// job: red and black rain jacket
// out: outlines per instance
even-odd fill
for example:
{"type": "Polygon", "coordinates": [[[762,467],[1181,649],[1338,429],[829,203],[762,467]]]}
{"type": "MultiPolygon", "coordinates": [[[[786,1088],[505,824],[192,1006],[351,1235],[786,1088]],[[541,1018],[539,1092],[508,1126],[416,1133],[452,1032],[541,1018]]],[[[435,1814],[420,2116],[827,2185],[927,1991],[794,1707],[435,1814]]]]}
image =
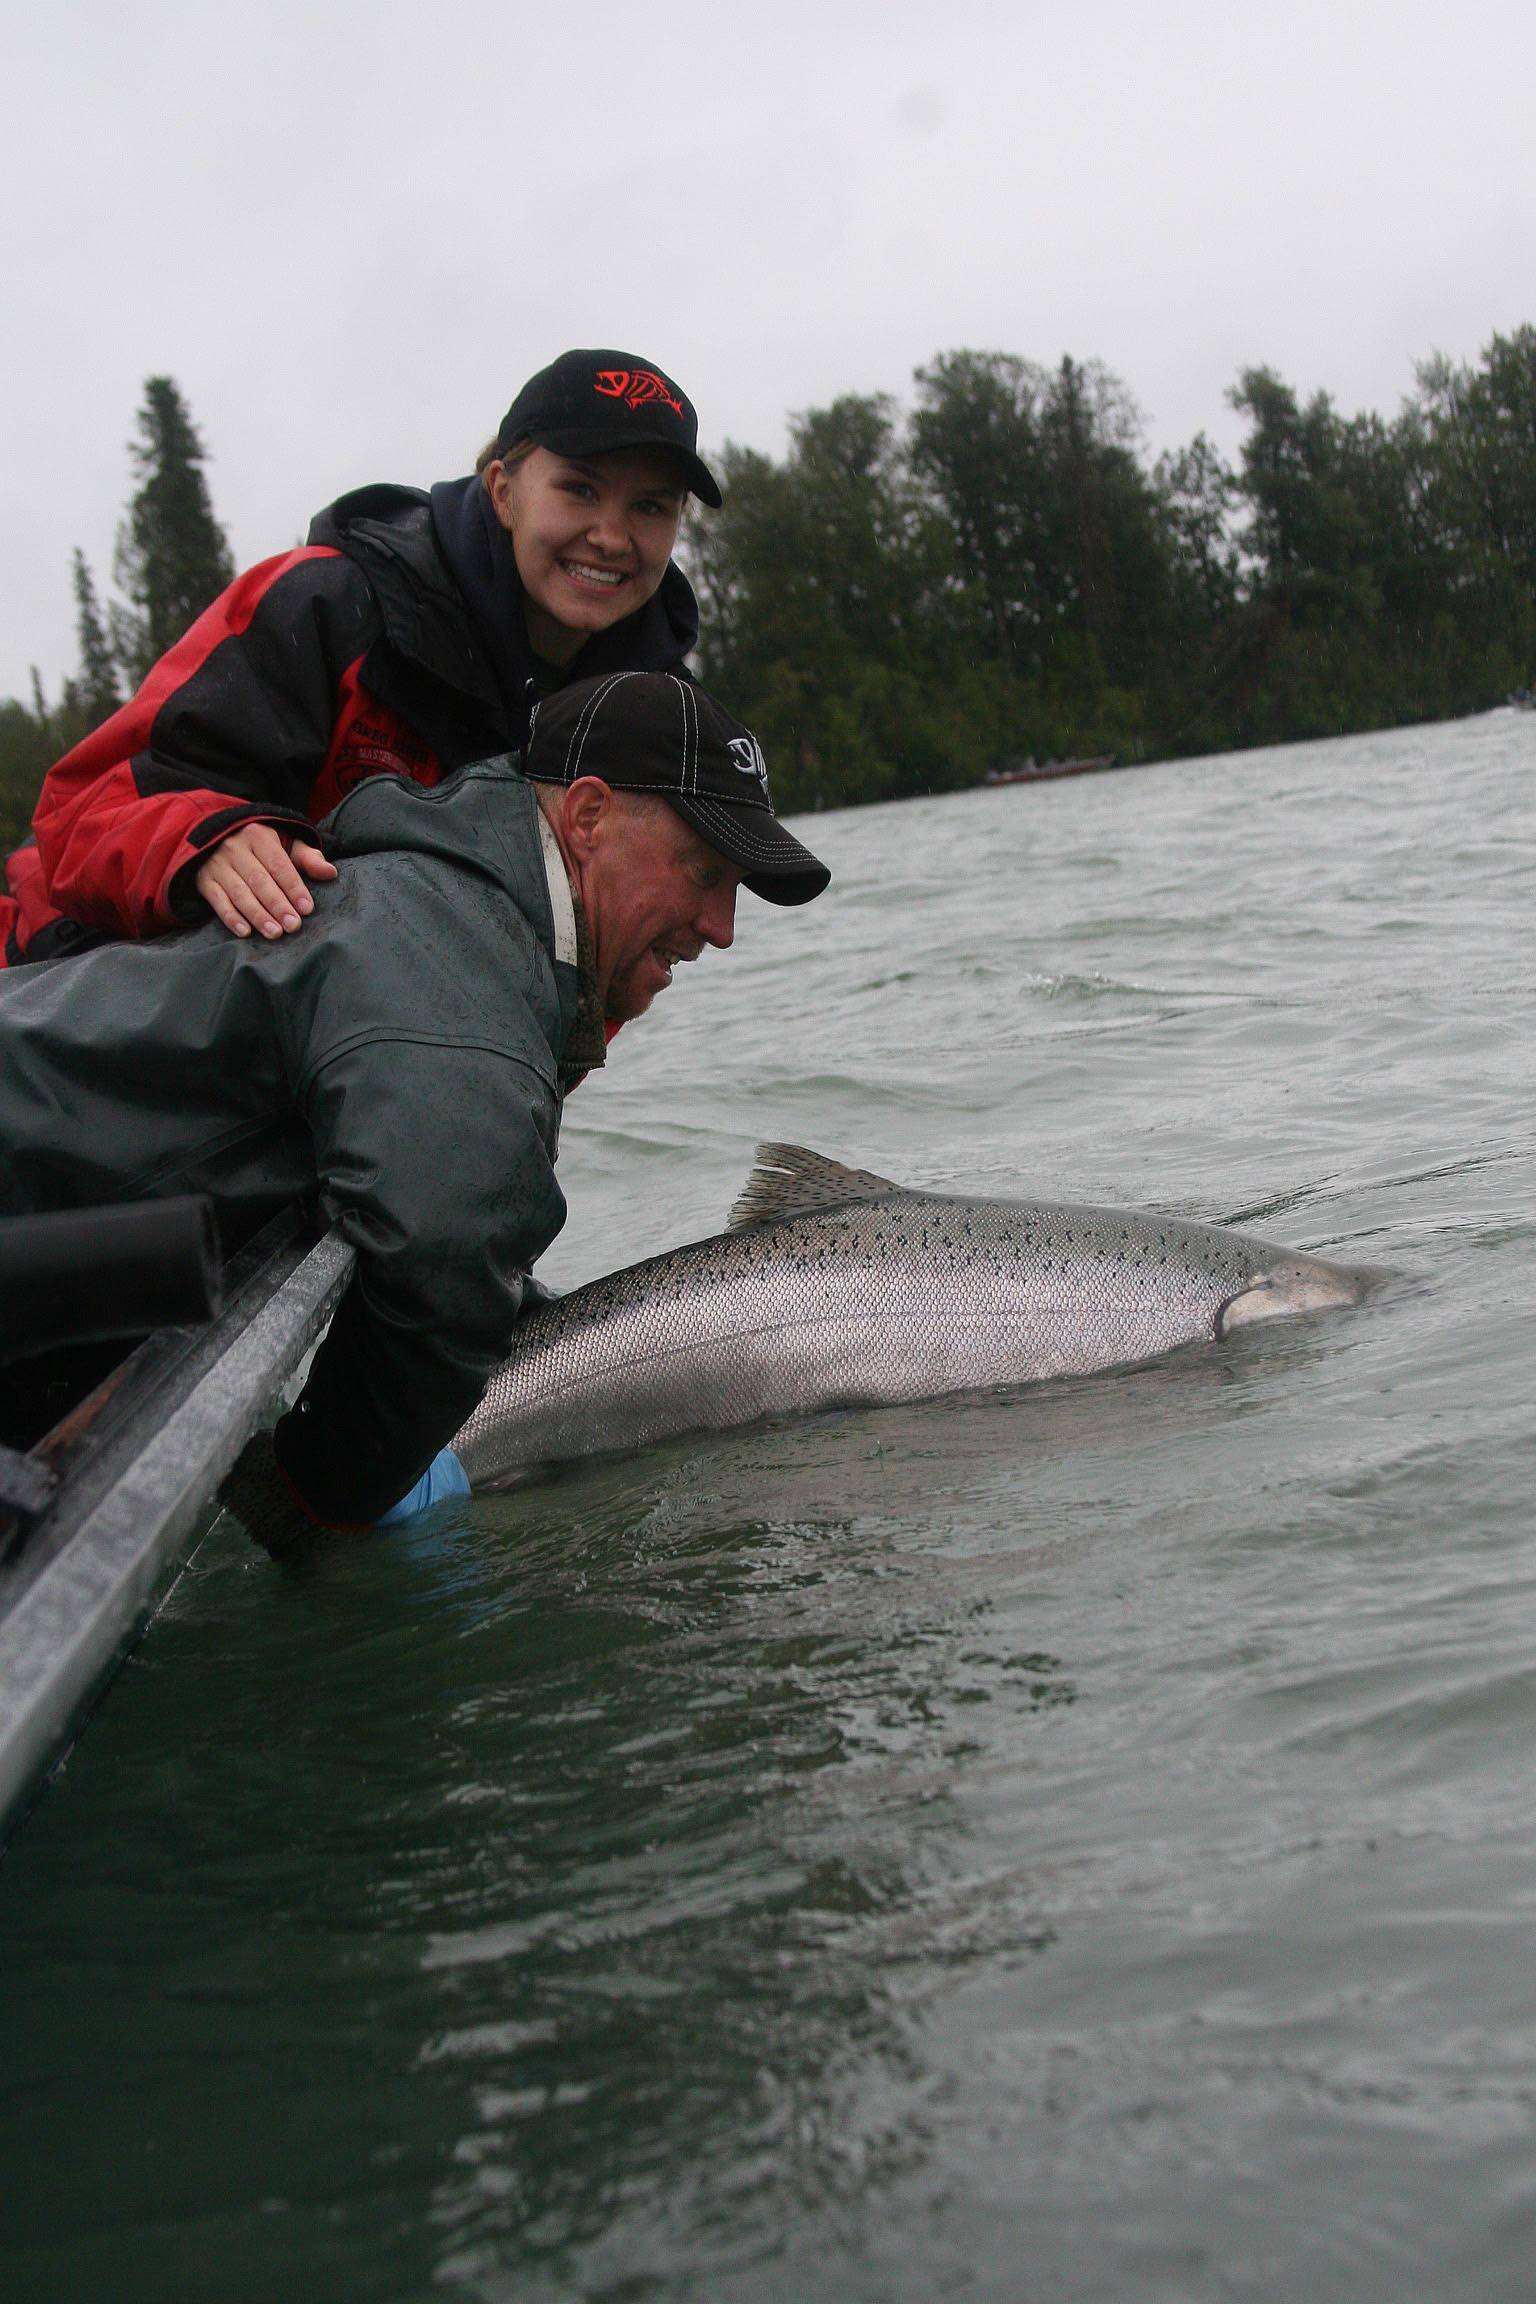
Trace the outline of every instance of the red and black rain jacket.
{"type": "MultiPolygon", "coordinates": [[[[262,821],[297,833],[310,827],[366,776],[397,773],[429,787],[456,768],[522,747],[538,683],[527,641],[513,554],[475,477],[424,491],[381,484],[352,492],[316,518],[305,546],[267,560],[238,577],[152,670],[136,695],[49,770],[34,815],[34,840],[10,858],[0,908],[5,961],[52,958],[108,938],[144,938],[207,916],[193,880],[209,848],[241,824],[262,821]]],[[[645,607],[587,644],[564,676],[576,679],[611,669],[677,670],[697,637],[697,603],[683,574],[673,565],[645,607]]]]}

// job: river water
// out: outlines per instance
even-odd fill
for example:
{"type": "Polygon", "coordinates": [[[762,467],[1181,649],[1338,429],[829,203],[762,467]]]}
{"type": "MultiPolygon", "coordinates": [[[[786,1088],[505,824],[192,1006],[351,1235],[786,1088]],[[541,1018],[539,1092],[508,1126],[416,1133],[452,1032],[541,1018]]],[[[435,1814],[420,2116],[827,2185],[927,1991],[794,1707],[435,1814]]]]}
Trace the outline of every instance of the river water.
{"type": "Polygon", "coordinates": [[[0,1868],[0,2284],[9,2298],[696,2300],[883,2300],[1528,2299],[1536,2277],[1536,1158],[1532,1149],[1536,717],[1505,711],[1462,723],[830,815],[811,830],[837,882],[807,914],[743,903],[737,950],[686,973],[571,1104],[561,1165],[573,1218],[545,1270],[564,1285],[720,1225],[760,1138],[791,1139],[922,1186],[1163,1206],[1396,1269],[1366,1308],[1036,1392],[817,1417],[587,1466],[283,1571],[220,1522],[0,1868]]]}

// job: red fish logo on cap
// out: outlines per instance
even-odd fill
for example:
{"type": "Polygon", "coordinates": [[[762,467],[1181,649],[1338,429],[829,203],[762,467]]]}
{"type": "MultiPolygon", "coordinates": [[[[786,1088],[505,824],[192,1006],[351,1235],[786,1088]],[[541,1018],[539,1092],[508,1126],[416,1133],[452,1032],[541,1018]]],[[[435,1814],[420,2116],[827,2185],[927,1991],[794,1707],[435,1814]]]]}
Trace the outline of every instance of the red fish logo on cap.
{"type": "Polygon", "coordinates": [[[623,399],[629,408],[636,409],[658,400],[662,401],[681,419],[684,413],[681,403],[665,379],[652,370],[632,370],[599,370],[594,379],[594,388],[605,396],[623,399]]]}

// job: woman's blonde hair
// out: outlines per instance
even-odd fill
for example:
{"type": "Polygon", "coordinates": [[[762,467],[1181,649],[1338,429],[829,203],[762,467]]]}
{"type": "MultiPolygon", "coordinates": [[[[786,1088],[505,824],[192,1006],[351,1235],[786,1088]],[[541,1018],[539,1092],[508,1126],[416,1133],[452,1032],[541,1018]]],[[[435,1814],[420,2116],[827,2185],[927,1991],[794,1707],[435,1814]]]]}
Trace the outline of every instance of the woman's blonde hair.
{"type": "Polygon", "coordinates": [[[509,468],[525,460],[533,451],[537,443],[527,438],[504,450],[494,437],[482,450],[475,461],[474,469],[477,475],[484,476],[492,463],[497,462],[509,468]]]}

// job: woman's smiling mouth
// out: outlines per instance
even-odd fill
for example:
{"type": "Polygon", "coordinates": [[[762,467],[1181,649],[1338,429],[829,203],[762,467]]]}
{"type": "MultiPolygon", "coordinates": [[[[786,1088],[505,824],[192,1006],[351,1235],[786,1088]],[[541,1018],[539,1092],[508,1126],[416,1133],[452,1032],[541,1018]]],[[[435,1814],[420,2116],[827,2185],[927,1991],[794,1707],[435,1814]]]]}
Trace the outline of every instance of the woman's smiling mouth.
{"type": "Polygon", "coordinates": [[[564,574],[573,582],[604,590],[614,590],[626,580],[626,571],[604,569],[593,564],[562,559],[559,564],[564,574]]]}

